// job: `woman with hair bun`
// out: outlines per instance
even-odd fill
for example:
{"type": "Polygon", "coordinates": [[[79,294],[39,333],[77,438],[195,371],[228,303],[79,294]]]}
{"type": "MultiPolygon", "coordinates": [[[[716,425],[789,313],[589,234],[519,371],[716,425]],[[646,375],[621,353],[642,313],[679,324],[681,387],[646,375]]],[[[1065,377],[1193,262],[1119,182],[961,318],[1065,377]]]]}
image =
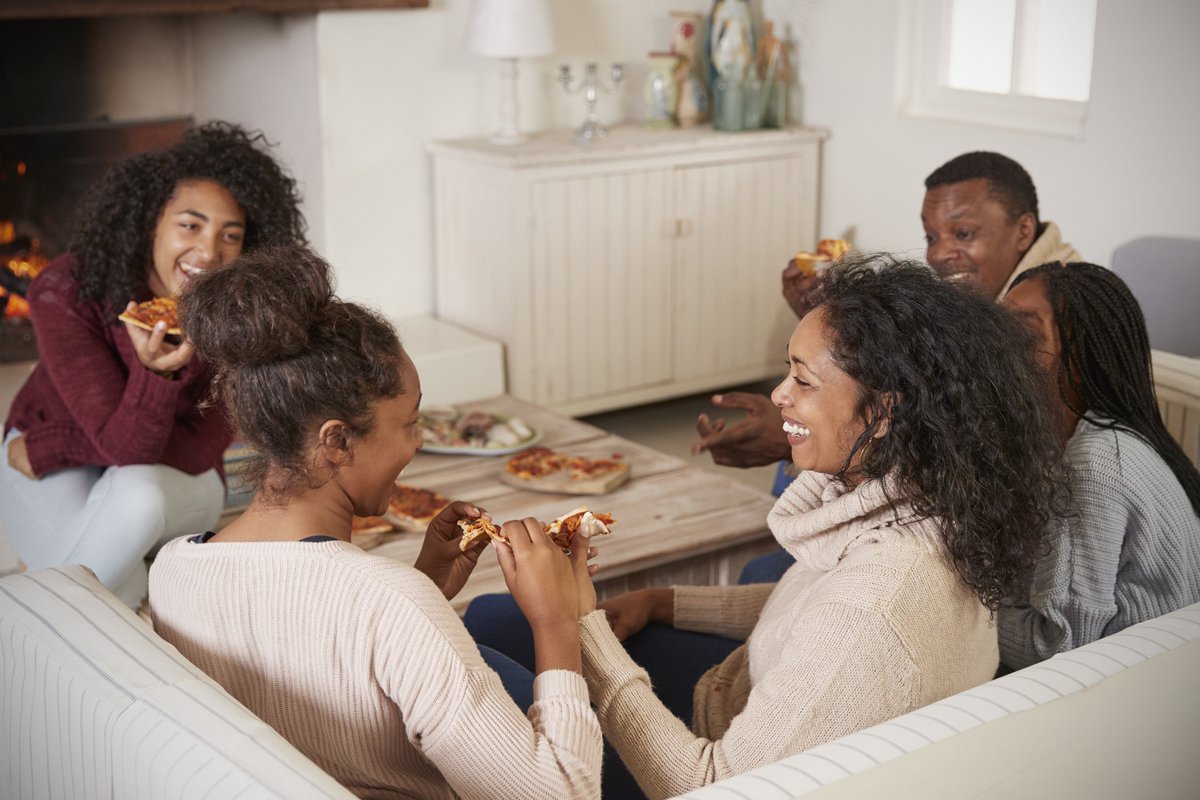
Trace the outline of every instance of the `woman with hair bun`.
{"type": "Polygon", "coordinates": [[[117,318],[134,303],[174,295],[194,276],[220,267],[264,241],[303,242],[305,226],[295,182],[272,156],[262,135],[219,121],[189,130],[178,145],[129,158],[112,169],[86,200],[69,251],[51,262],[32,284],[28,295],[39,348],[39,363],[15,398],[5,424],[4,457],[0,459],[0,519],[18,557],[31,570],[67,563],[84,563],[127,604],[136,607],[146,595],[146,556],[161,540],[214,525],[224,505],[223,454],[232,437],[219,408],[205,410],[201,402],[209,393],[210,373],[188,344],[168,335],[165,323],[147,331],[117,318]]]}
{"type": "Polygon", "coordinates": [[[386,509],[395,479],[420,447],[418,373],[389,324],[375,313],[333,296],[327,263],[305,248],[285,247],[250,253],[226,269],[199,277],[181,298],[181,323],[200,356],[212,364],[233,424],[259,454],[246,473],[257,491],[247,511],[219,532],[177,539],[162,548],[150,572],[150,613],[156,632],[359,797],[524,797],[551,800],[599,797],[601,737],[581,673],[579,616],[595,607],[586,547],[564,555],[533,519],[505,522],[496,553],[511,593],[528,616],[537,648],[533,709],[528,718],[515,706],[447,601],[463,587],[488,539],[461,553],[457,520],[481,517],[482,509],[454,501],[430,523],[415,566],[366,553],[350,542],[352,516],[379,515],[386,509]]]}
{"type": "Polygon", "coordinates": [[[1085,644],[1135,624],[1200,601],[1200,473],[1164,426],[1155,393],[1149,339],[1142,311],[1127,285],[1113,272],[1094,264],[1053,262],[1019,275],[1003,301],[1035,333],[1070,477],[1074,510],[1052,526],[1049,552],[1039,561],[1029,593],[999,611],[1000,654],[1006,667],[1017,669],[1085,644]]]}

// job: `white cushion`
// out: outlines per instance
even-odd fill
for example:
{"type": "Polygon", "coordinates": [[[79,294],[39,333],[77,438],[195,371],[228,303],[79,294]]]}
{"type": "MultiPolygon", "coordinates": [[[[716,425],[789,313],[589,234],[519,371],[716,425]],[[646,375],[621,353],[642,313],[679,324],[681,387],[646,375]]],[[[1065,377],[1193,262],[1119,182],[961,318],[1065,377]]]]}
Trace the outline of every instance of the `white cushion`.
{"type": "Polygon", "coordinates": [[[7,798],[311,798],[353,798],[351,794],[188,661],[127,608],[83,566],[66,566],[0,579],[0,796],[7,798]]]}

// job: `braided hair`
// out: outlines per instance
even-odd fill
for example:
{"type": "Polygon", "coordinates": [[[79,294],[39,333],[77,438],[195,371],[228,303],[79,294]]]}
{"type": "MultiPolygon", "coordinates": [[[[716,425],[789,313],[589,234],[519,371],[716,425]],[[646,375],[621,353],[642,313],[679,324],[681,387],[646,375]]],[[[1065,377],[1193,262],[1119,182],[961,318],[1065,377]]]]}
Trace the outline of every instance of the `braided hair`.
{"type": "Polygon", "coordinates": [[[1022,273],[1012,286],[1042,276],[1063,348],[1057,378],[1060,396],[1071,411],[1093,426],[1127,431],[1142,438],[1164,460],[1182,486],[1196,513],[1200,516],[1200,473],[1165,427],[1158,407],[1153,380],[1150,346],[1144,315],[1128,287],[1114,272],[1093,264],[1052,262],[1022,273]],[[1082,407],[1076,408],[1071,402],[1072,389],[1082,407]],[[1112,422],[1097,420],[1097,415],[1112,422]]]}

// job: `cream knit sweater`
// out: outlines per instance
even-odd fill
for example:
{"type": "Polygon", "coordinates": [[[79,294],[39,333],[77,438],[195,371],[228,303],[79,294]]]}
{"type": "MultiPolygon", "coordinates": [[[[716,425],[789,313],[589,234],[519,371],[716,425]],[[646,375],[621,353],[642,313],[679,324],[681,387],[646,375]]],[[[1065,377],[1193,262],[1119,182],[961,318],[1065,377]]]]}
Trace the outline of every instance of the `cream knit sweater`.
{"type": "Polygon", "coordinates": [[[440,591],[425,575],[401,562],[369,555],[347,542],[193,543],[184,537],[162,548],[150,572],[150,611],[155,630],[250,709],[356,795],[366,798],[598,798],[602,737],[581,676],[571,671],[547,671],[535,678],[535,703],[524,718],[440,591]]]}
{"type": "Polygon", "coordinates": [[[1072,245],[1063,241],[1060,229],[1054,222],[1043,222],[1040,228],[1039,235],[1030,248],[1024,255],[1006,282],[996,299],[1001,301],[1018,276],[1027,271],[1043,264],[1058,261],[1065,263],[1080,261],[1083,259],[1072,245]]]}
{"type": "Polygon", "coordinates": [[[655,697],[645,673],[630,659],[599,614],[583,618],[585,675],[604,730],[649,798],[670,797],[777,760],[910,711],[991,679],[998,664],[997,637],[988,611],[951,568],[932,521],[916,519],[906,503],[890,508],[880,482],[870,482],[849,493],[827,476],[803,472],[782,495],[768,518],[777,541],[798,560],[776,585],[675,588],[675,627],[748,640],[696,685],[693,731],[673,716],[655,697]]]}

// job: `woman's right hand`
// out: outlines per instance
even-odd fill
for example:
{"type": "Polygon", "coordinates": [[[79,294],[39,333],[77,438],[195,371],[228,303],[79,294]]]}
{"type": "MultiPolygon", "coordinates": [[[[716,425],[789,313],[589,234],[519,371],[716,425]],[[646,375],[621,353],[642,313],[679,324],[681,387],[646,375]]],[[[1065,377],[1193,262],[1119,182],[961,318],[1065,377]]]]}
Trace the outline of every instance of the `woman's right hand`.
{"type": "Polygon", "coordinates": [[[825,280],[825,272],[809,273],[801,270],[793,257],[781,274],[782,293],[786,301],[798,318],[802,318],[815,307],[817,295],[825,280]]]}
{"type": "Polygon", "coordinates": [[[640,631],[651,621],[667,624],[673,624],[674,593],[673,589],[641,589],[616,596],[598,603],[598,607],[606,612],[610,626],[618,640],[623,641],[640,631]]]}
{"type": "Polygon", "coordinates": [[[532,626],[542,623],[554,624],[566,620],[575,623],[580,615],[574,565],[570,557],[563,553],[545,533],[542,524],[532,517],[503,523],[500,531],[509,543],[497,542],[495,549],[507,585],[515,600],[532,626]]]}
{"type": "Polygon", "coordinates": [[[7,450],[9,465],[16,470],[32,480],[38,480],[37,476],[33,471],[24,436],[20,435],[15,437],[8,443],[7,450]]]}
{"type": "MultiPolygon", "coordinates": [[[[187,340],[177,345],[166,341],[167,327],[164,322],[156,323],[154,330],[148,331],[125,321],[125,326],[138,358],[150,370],[165,377],[170,377],[190,361],[194,354],[193,346],[187,340]]],[[[137,304],[131,301],[126,308],[127,312],[134,310],[137,304]]]]}
{"type": "Polygon", "coordinates": [[[511,594],[529,623],[534,637],[536,669],[538,673],[551,669],[582,670],[579,643],[580,592],[577,575],[580,570],[587,576],[587,548],[579,548],[570,556],[562,552],[545,533],[542,524],[533,517],[521,520],[505,522],[500,529],[508,543],[496,542],[495,548],[500,566],[511,594]]]}

